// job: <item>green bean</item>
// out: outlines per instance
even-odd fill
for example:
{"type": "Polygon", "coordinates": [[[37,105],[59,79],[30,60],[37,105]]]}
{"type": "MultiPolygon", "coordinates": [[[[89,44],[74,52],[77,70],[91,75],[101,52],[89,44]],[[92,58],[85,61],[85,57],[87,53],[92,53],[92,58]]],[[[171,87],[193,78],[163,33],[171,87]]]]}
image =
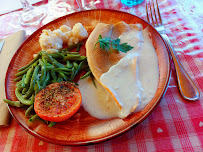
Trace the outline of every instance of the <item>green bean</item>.
{"type": "Polygon", "coordinates": [[[39,89],[36,83],[35,82],[34,91],[32,94],[33,95],[34,94],[36,96],[38,92],[39,89]]]}
{"type": "Polygon", "coordinates": [[[22,107],[23,106],[20,101],[12,101],[7,99],[3,99],[3,101],[9,105],[17,107],[22,107]]]}
{"type": "Polygon", "coordinates": [[[45,65],[48,67],[49,66],[55,67],[53,65],[47,62],[45,65]]]}
{"type": "Polygon", "coordinates": [[[47,52],[43,51],[42,54],[45,58],[46,59],[52,64],[56,67],[64,67],[64,65],[60,63],[56,60],[50,56],[49,56],[47,52]]]}
{"type": "Polygon", "coordinates": [[[79,52],[81,47],[83,44],[84,43],[80,42],[77,44],[77,47],[76,51],[79,52]]]}
{"type": "Polygon", "coordinates": [[[67,54],[66,57],[63,58],[63,62],[68,61],[66,60],[73,61],[81,61],[87,58],[85,57],[87,56],[82,56],[79,54],[67,54]]]}
{"type": "Polygon", "coordinates": [[[50,74],[51,73],[47,72],[46,78],[43,84],[43,87],[44,89],[49,82],[50,80],[50,74]]]}
{"type": "Polygon", "coordinates": [[[34,110],[34,104],[30,105],[29,107],[25,112],[25,116],[27,116],[27,117],[31,115],[31,114],[34,110]]]}
{"type": "Polygon", "coordinates": [[[49,122],[51,123],[47,126],[49,127],[53,127],[56,123],[57,122],[49,122]]]}
{"type": "Polygon", "coordinates": [[[32,65],[33,67],[37,66],[37,65],[39,61],[38,60],[36,61],[31,65],[25,69],[21,71],[14,75],[17,77],[18,76],[24,75],[26,72],[27,74],[27,72],[30,68],[32,65]]]}
{"type": "Polygon", "coordinates": [[[27,72],[25,80],[25,86],[22,91],[22,94],[24,94],[28,91],[31,79],[33,72],[34,68],[32,66],[27,72]]]}
{"type": "Polygon", "coordinates": [[[52,65],[53,66],[46,66],[47,71],[48,70],[52,70],[56,68],[52,65]]]}
{"type": "Polygon", "coordinates": [[[33,89],[35,85],[35,82],[37,79],[39,69],[39,65],[38,65],[35,67],[30,83],[31,81],[30,86],[27,92],[25,93],[24,98],[29,98],[32,94],[34,91],[34,89],[33,89]]]}
{"type": "Polygon", "coordinates": [[[63,77],[62,79],[61,75],[58,75],[58,77],[56,81],[59,82],[63,81],[63,77]]]}
{"type": "Polygon", "coordinates": [[[50,73],[48,71],[45,81],[46,82],[48,83],[50,79],[50,73]]]}
{"type": "Polygon", "coordinates": [[[48,54],[55,59],[63,59],[65,57],[62,53],[58,54],[56,53],[52,53],[54,54],[48,54]]]}
{"type": "Polygon", "coordinates": [[[58,82],[60,82],[64,81],[63,77],[60,76],[59,80],[60,78],[60,81],[58,82]]]}
{"type": "Polygon", "coordinates": [[[44,64],[44,63],[42,59],[39,59],[39,63],[42,67],[44,64]]]}
{"type": "Polygon", "coordinates": [[[59,52],[59,53],[63,53],[67,51],[69,51],[69,49],[67,48],[62,48],[64,49],[60,49],[59,52]]]}
{"type": "Polygon", "coordinates": [[[22,82],[22,80],[21,80],[17,82],[16,85],[19,89],[23,89],[21,88],[22,82]]]}
{"type": "Polygon", "coordinates": [[[71,69],[73,65],[71,64],[69,60],[67,60],[67,62],[66,67],[70,69],[71,69]]]}
{"type": "Polygon", "coordinates": [[[24,96],[27,91],[28,91],[29,87],[26,87],[22,89],[22,93],[24,96]]]}
{"type": "Polygon", "coordinates": [[[78,69],[75,69],[75,71],[71,79],[70,80],[72,81],[76,75],[77,75],[79,71],[82,66],[82,64],[85,62],[80,62],[79,66],[75,61],[73,64],[73,66],[76,68],[78,69]],[[76,63],[75,66],[74,65],[74,63],[76,63]]]}
{"type": "Polygon", "coordinates": [[[74,60],[81,57],[81,55],[79,54],[67,54],[65,58],[64,56],[63,62],[64,61],[70,60],[68,61],[73,60],[74,60]]]}
{"type": "Polygon", "coordinates": [[[13,80],[15,81],[13,82],[16,82],[22,79],[23,75],[19,76],[13,80]]]}
{"type": "Polygon", "coordinates": [[[33,93],[30,99],[34,102],[35,100],[35,95],[33,93]]]}
{"type": "Polygon", "coordinates": [[[78,59],[76,60],[78,61],[82,61],[88,58],[86,56],[82,56],[78,59]]]}
{"type": "Polygon", "coordinates": [[[29,67],[41,57],[40,53],[38,53],[36,57],[25,66],[20,68],[18,71],[21,71],[27,68],[28,67],[29,67]]]}
{"type": "Polygon", "coordinates": [[[79,53],[80,52],[67,51],[60,53],[63,54],[65,57],[67,54],[72,55],[78,55],[79,53]]]}
{"type": "Polygon", "coordinates": [[[36,113],[35,115],[31,117],[28,121],[29,122],[33,122],[40,118],[36,113]]]}
{"type": "Polygon", "coordinates": [[[70,72],[62,71],[60,71],[66,75],[71,75],[71,70],[70,72]]]}
{"type": "Polygon", "coordinates": [[[52,78],[54,81],[54,83],[57,79],[57,78],[56,74],[54,70],[51,70],[51,74],[52,78]]]}
{"type": "Polygon", "coordinates": [[[25,105],[29,105],[33,104],[33,101],[28,99],[25,99],[21,93],[20,94],[20,89],[17,87],[15,91],[15,94],[17,98],[21,103],[25,105]]]}
{"type": "Polygon", "coordinates": [[[52,65],[50,66],[51,65],[46,65],[46,69],[48,70],[52,70],[56,68],[52,65]]]}
{"type": "Polygon", "coordinates": [[[60,72],[59,73],[63,79],[67,81],[67,79],[65,75],[63,74],[65,73],[60,72]]]}
{"type": "Polygon", "coordinates": [[[71,45],[70,44],[67,48],[61,49],[58,51],[61,53],[67,51],[69,51],[77,47],[77,45],[75,44],[71,45]]]}
{"type": "Polygon", "coordinates": [[[69,79],[71,81],[72,81],[74,77],[75,69],[76,68],[72,67],[71,75],[69,79]]]}
{"type": "Polygon", "coordinates": [[[39,94],[37,93],[43,88],[41,88],[39,80],[36,80],[35,86],[34,87],[35,95],[39,94]]]}
{"type": "Polygon", "coordinates": [[[69,71],[67,72],[73,71],[71,69],[67,68],[55,68],[52,70],[57,72],[62,71],[69,71]]]}
{"type": "Polygon", "coordinates": [[[25,80],[25,84],[28,85],[30,82],[34,68],[32,66],[27,72],[25,80]]]}
{"type": "MultiPolygon", "coordinates": [[[[44,56],[42,56],[42,62],[46,64],[48,63],[44,56]]],[[[51,65],[51,64],[50,63],[50,65],[51,65]]]]}
{"type": "Polygon", "coordinates": [[[75,69],[75,71],[78,67],[78,64],[75,62],[73,62],[73,66],[75,69]]]}
{"type": "Polygon", "coordinates": [[[71,51],[73,52],[68,51],[67,50],[66,55],[69,54],[73,54],[74,55],[79,54],[79,52],[75,52],[71,51]]]}
{"type": "Polygon", "coordinates": [[[87,77],[91,74],[91,71],[88,71],[86,74],[79,78],[82,79],[83,79],[87,77]]]}
{"type": "Polygon", "coordinates": [[[14,75],[17,77],[25,74],[26,74],[26,73],[29,69],[30,67],[27,68],[21,71],[14,75]]]}
{"type": "Polygon", "coordinates": [[[43,83],[46,77],[46,67],[45,63],[41,60],[39,58],[39,61],[41,65],[41,74],[40,81],[40,85],[43,85],[43,83]]]}
{"type": "Polygon", "coordinates": [[[63,53],[56,52],[58,53],[55,53],[59,56],[61,57],[59,58],[64,58],[65,56],[64,57],[63,53]]]}
{"type": "Polygon", "coordinates": [[[25,81],[26,75],[23,75],[21,87],[22,88],[26,87],[25,86],[25,81]]]}

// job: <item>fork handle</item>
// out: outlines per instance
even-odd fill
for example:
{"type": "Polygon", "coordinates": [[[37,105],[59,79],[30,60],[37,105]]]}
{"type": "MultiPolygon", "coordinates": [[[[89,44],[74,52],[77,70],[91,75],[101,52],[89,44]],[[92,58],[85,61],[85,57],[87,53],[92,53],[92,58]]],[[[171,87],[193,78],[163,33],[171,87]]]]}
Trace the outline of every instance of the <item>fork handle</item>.
{"type": "Polygon", "coordinates": [[[197,86],[193,80],[190,77],[179,60],[176,55],[174,51],[174,49],[170,41],[170,40],[166,34],[162,34],[162,36],[164,39],[167,45],[173,60],[175,67],[177,78],[179,90],[184,99],[191,100],[191,101],[198,100],[200,97],[200,92],[197,86]]]}

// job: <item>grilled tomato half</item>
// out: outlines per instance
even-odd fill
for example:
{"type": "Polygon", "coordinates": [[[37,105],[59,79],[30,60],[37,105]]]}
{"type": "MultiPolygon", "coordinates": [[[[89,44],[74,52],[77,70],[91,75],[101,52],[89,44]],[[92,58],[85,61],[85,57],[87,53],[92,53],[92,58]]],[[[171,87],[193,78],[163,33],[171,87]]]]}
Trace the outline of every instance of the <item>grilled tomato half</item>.
{"type": "Polygon", "coordinates": [[[82,99],[81,94],[79,89],[74,83],[62,81],[63,82],[55,83],[49,85],[43,89],[36,95],[34,105],[34,109],[38,116],[43,119],[48,121],[57,122],[65,121],[66,120],[76,113],[80,107],[82,99]]]}

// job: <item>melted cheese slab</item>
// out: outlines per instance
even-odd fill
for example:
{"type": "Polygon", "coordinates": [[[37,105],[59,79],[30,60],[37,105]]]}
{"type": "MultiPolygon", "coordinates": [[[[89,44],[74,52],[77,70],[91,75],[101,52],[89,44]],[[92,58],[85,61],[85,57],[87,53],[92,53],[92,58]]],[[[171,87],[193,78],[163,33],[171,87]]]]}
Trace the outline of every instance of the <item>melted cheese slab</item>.
{"type": "Polygon", "coordinates": [[[142,30],[142,34],[140,37],[140,33],[134,33],[136,31],[126,32],[119,36],[121,43],[125,43],[125,42],[134,47],[134,49],[128,51],[124,57],[118,61],[118,63],[110,67],[106,72],[102,73],[99,80],[100,82],[95,81],[97,87],[94,86],[89,77],[83,80],[79,80],[79,88],[81,92],[82,96],[82,104],[84,108],[90,115],[99,119],[106,119],[118,117],[123,118],[127,117],[132,111],[137,112],[143,109],[151,100],[154,96],[156,92],[158,86],[159,78],[158,57],[149,34],[148,29],[142,30]],[[115,104],[117,100],[119,104],[115,104]],[[118,107],[120,103],[121,107],[118,107]]]}
{"type": "Polygon", "coordinates": [[[115,65],[110,68],[108,72],[104,73],[100,78],[100,81],[105,88],[106,89],[107,89],[114,99],[120,105],[121,105],[119,117],[121,118],[125,118],[127,116],[132,112],[133,112],[138,105],[140,101],[141,97],[141,88],[142,88],[138,80],[137,68],[137,62],[138,58],[139,57],[134,54],[128,54],[123,58],[115,65]]]}

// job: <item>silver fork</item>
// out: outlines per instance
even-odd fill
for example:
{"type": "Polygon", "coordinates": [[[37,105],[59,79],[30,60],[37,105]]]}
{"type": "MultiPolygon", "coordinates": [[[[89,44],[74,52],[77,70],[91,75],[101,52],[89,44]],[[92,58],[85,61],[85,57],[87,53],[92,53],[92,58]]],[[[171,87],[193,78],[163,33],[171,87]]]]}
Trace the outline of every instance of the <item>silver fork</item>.
{"type": "Polygon", "coordinates": [[[172,56],[175,67],[177,78],[179,90],[184,99],[191,100],[191,101],[198,100],[200,97],[200,92],[198,88],[194,82],[190,77],[177,57],[175,53],[174,49],[170,40],[166,34],[165,31],[164,25],[163,25],[161,16],[157,0],[156,0],[156,2],[152,1],[151,3],[150,1],[146,3],[146,10],[147,18],[148,22],[152,24],[155,28],[161,35],[167,45],[171,55],[172,56]]]}

